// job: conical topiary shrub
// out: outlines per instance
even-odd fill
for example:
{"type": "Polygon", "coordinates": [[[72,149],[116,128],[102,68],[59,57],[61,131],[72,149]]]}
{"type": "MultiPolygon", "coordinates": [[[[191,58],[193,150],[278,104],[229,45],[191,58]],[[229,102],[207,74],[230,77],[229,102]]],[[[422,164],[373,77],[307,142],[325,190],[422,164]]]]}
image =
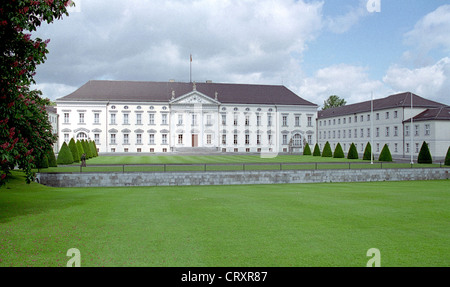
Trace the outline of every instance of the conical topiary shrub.
{"type": "Polygon", "coordinates": [[[72,138],[69,143],[69,145],[68,145],[73,157],[74,162],[76,163],[80,162],[80,156],[81,156],[78,151],[78,149],[76,145],[75,140],[72,138]]]}
{"type": "Polygon", "coordinates": [[[381,161],[385,161],[390,162],[392,161],[392,157],[388,146],[389,145],[385,144],[381,152],[378,160],[381,161]]]}
{"type": "Polygon", "coordinates": [[[41,169],[50,167],[49,166],[48,159],[46,154],[44,154],[38,159],[37,160],[35,164],[36,164],[36,168],[41,169]]]}
{"type": "Polygon", "coordinates": [[[353,142],[350,146],[347,157],[349,159],[358,159],[359,157],[356,147],[354,143],[353,142]]]}
{"type": "Polygon", "coordinates": [[[311,155],[311,150],[308,143],[307,142],[304,148],[303,155],[311,155]]]}
{"type": "Polygon", "coordinates": [[[335,149],[333,157],[336,158],[344,158],[345,156],[341,146],[340,143],[338,143],[335,149]]]}
{"type": "Polygon", "coordinates": [[[57,163],[55,155],[53,151],[53,149],[49,149],[48,152],[47,156],[48,160],[48,166],[51,167],[57,167],[57,163]]]}
{"type": "Polygon", "coordinates": [[[57,164],[63,164],[63,165],[67,164],[71,164],[74,162],[72,154],[66,142],[64,142],[59,152],[57,159],[57,164]]]}
{"type": "Polygon", "coordinates": [[[318,144],[316,143],[314,148],[313,155],[314,156],[321,156],[321,154],[320,149],[318,144]]]}
{"type": "Polygon", "coordinates": [[[76,145],[77,145],[77,149],[79,153],[80,157],[80,161],[81,160],[81,156],[84,152],[85,153],[83,146],[80,140],[77,140],[76,145]]]}
{"type": "Polygon", "coordinates": [[[433,163],[432,162],[432,157],[428,147],[428,144],[424,141],[419,152],[418,157],[418,163],[429,164],[433,163]]]}
{"type": "Polygon", "coordinates": [[[322,157],[332,157],[332,152],[331,147],[328,141],[327,141],[322,152],[322,157]]]}
{"type": "Polygon", "coordinates": [[[368,142],[365,148],[363,156],[363,160],[371,160],[371,155],[372,151],[371,150],[371,146],[370,142],[368,142]]]}
{"type": "Polygon", "coordinates": [[[450,145],[447,151],[447,153],[445,159],[444,165],[450,166],[450,145]]]}

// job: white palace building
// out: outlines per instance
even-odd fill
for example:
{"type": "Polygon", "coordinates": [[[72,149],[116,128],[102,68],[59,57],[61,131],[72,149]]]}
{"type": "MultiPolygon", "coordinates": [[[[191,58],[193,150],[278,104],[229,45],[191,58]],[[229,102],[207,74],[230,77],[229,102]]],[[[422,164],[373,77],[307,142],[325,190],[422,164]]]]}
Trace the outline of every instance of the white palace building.
{"type": "Polygon", "coordinates": [[[87,83],[72,93],[57,100],[59,146],[73,138],[94,140],[99,152],[106,153],[219,152],[259,152],[263,153],[302,152],[306,142],[313,146],[316,142],[316,133],[317,105],[303,99],[284,86],[266,85],[229,84],[207,82],[203,83],[118,81],[100,81],[94,80],[87,83]]]}

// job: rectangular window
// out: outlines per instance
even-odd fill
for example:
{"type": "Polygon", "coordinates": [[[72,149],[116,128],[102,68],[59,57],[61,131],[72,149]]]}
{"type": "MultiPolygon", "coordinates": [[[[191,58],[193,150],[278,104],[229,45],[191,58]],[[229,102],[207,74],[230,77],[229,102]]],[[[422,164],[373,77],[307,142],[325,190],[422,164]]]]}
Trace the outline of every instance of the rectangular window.
{"type": "Polygon", "coordinates": [[[287,116],[285,115],[283,116],[282,117],[282,126],[287,126],[287,116]]]}
{"type": "Polygon", "coordinates": [[[418,136],[419,136],[419,125],[415,125],[415,134],[413,135],[418,136]]]}
{"type": "Polygon", "coordinates": [[[226,145],[226,136],[224,133],[222,136],[222,144],[225,145],[226,145]]]}
{"type": "Polygon", "coordinates": [[[257,145],[260,145],[261,143],[261,135],[258,134],[257,137],[257,145]]]}
{"type": "Polygon", "coordinates": [[[409,136],[409,126],[405,126],[405,136],[409,136]]]}
{"type": "Polygon", "coordinates": [[[69,143],[70,140],[69,135],[70,134],[64,134],[64,141],[67,143],[69,143]]]}
{"type": "Polygon", "coordinates": [[[178,116],[178,125],[183,125],[183,116],[184,115],[180,114],[178,116]]]}
{"type": "Polygon", "coordinates": [[[386,119],[389,119],[389,112],[386,112],[386,119]]]}
{"type": "Polygon", "coordinates": [[[379,120],[379,113],[376,113],[376,120],[379,120]]]}
{"type": "Polygon", "coordinates": [[[386,137],[389,137],[390,135],[390,128],[388,127],[386,127],[386,137]]]}
{"type": "Polygon", "coordinates": [[[98,145],[100,144],[100,134],[94,134],[94,140],[97,146],[98,145]]]}
{"type": "Polygon", "coordinates": [[[250,119],[249,115],[246,115],[245,118],[245,126],[249,126],[250,124],[250,119]]]}
{"type": "Polygon", "coordinates": [[[168,119],[167,114],[162,114],[162,125],[167,125],[168,124],[167,117],[168,119]]]}
{"type": "Polygon", "coordinates": [[[149,144],[153,145],[154,143],[155,145],[155,135],[153,134],[149,134],[149,144]]]}
{"type": "Polygon", "coordinates": [[[152,113],[150,113],[149,116],[149,125],[154,125],[155,123],[155,115],[152,113]]]}
{"type": "Polygon", "coordinates": [[[378,142],[376,145],[376,151],[379,152],[380,150],[380,145],[378,142]]]}
{"type": "Polygon", "coordinates": [[[269,145],[273,145],[272,139],[272,135],[268,135],[268,141],[269,145]]]}
{"type": "Polygon", "coordinates": [[[69,113],[64,113],[64,123],[69,123],[69,113]]]}
{"type": "Polygon", "coordinates": [[[125,144],[129,144],[129,134],[124,134],[124,138],[123,143],[125,144]]]}
{"type": "Polygon", "coordinates": [[[295,126],[300,126],[300,116],[295,116],[295,126]]]}
{"type": "Polygon", "coordinates": [[[312,145],[312,135],[308,135],[307,138],[308,144],[311,145],[312,145]]]}
{"type": "Polygon", "coordinates": [[[94,113],[94,123],[96,124],[100,123],[100,117],[99,113],[94,113]]]}
{"type": "Polygon", "coordinates": [[[350,116],[348,119],[349,124],[353,123],[352,122],[352,118],[350,116]]]}
{"type": "Polygon", "coordinates": [[[235,134],[234,137],[234,142],[233,140],[235,146],[236,145],[238,144],[238,135],[235,134]]]}
{"type": "Polygon", "coordinates": [[[207,134],[207,144],[212,144],[212,135],[211,134],[207,134]]]}
{"type": "Polygon", "coordinates": [[[282,138],[283,145],[287,145],[288,144],[287,141],[287,135],[283,135],[282,138]]]}
{"type": "Polygon", "coordinates": [[[110,137],[110,143],[112,144],[116,144],[116,134],[111,134],[110,137]]]}
{"type": "Polygon", "coordinates": [[[364,129],[360,129],[360,137],[363,138],[364,136],[364,129]]]}
{"type": "Polygon", "coordinates": [[[360,122],[363,122],[364,120],[364,116],[362,114],[360,117],[360,122]]]}
{"type": "Polygon", "coordinates": [[[370,138],[371,136],[371,132],[370,128],[367,128],[367,137],[370,138]]]}
{"type": "Polygon", "coordinates": [[[168,144],[168,135],[166,134],[162,134],[162,144],[168,144]]]}
{"type": "Polygon", "coordinates": [[[250,138],[249,134],[246,134],[245,137],[245,144],[248,145],[250,144],[250,138]]]}
{"type": "Polygon", "coordinates": [[[394,111],[394,118],[398,118],[398,111],[394,111]]]}
{"type": "Polygon", "coordinates": [[[238,124],[238,115],[236,114],[234,114],[234,118],[233,122],[234,126],[237,126],[238,124]]]}
{"type": "Polygon", "coordinates": [[[257,126],[260,126],[261,124],[261,116],[259,115],[257,115],[257,126]]]}
{"type": "Polygon", "coordinates": [[[406,143],[406,153],[410,153],[410,150],[409,143],[406,143]]]}
{"type": "Polygon", "coordinates": [[[137,125],[141,125],[142,123],[142,115],[140,114],[136,114],[136,123],[137,125]]]}
{"type": "Polygon", "coordinates": [[[307,118],[307,125],[308,127],[312,127],[312,118],[313,117],[309,116],[307,118]]]}
{"type": "Polygon", "coordinates": [[[354,129],[354,138],[357,138],[357,129],[354,129]]]}
{"type": "Polygon", "coordinates": [[[348,137],[351,138],[352,137],[351,130],[350,128],[348,131],[348,137]]]}
{"type": "Polygon", "coordinates": [[[377,126],[376,131],[376,137],[379,137],[379,129],[377,126]]]}
{"type": "Polygon", "coordinates": [[[396,152],[397,154],[398,150],[398,145],[396,142],[394,145],[394,152],[396,152]]]}
{"type": "Polygon", "coordinates": [[[138,144],[142,144],[142,134],[137,134],[136,137],[136,143],[138,144]]]}
{"type": "Polygon", "coordinates": [[[367,121],[370,121],[370,114],[368,114],[367,117],[367,121]]]}
{"type": "Polygon", "coordinates": [[[123,119],[123,124],[128,125],[129,123],[129,114],[123,114],[124,118],[123,119]]]}
{"type": "Polygon", "coordinates": [[[79,123],[84,123],[84,113],[79,113],[79,123]]]}
{"type": "Polygon", "coordinates": [[[419,153],[419,143],[417,143],[415,144],[416,150],[415,148],[415,153],[419,153]]]}
{"type": "Polygon", "coordinates": [[[394,136],[398,136],[398,127],[396,126],[394,126],[394,136]]]}
{"type": "Polygon", "coordinates": [[[116,123],[116,114],[111,114],[110,117],[110,124],[115,125],[116,123]]]}
{"type": "Polygon", "coordinates": [[[272,115],[268,114],[268,126],[272,126],[272,115]]]}
{"type": "Polygon", "coordinates": [[[183,134],[179,134],[178,137],[178,144],[183,144],[183,134]]]}
{"type": "Polygon", "coordinates": [[[222,114],[221,118],[222,116],[222,125],[225,126],[226,126],[226,115],[224,114],[222,114]]]}
{"type": "Polygon", "coordinates": [[[425,135],[428,136],[431,134],[430,124],[426,124],[425,127],[425,135]]]}
{"type": "Polygon", "coordinates": [[[357,123],[357,116],[355,114],[354,118],[354,122],[357,123]]]}

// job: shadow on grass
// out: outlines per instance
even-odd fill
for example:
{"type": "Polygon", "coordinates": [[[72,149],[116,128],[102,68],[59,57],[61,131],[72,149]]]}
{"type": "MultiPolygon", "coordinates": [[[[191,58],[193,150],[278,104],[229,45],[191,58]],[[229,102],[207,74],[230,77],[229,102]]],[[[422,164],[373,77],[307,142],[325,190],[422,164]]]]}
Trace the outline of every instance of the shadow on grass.
{"type": "Polygon", "coordinates": [[[49,187],[33,182],[29,184],[26,183],[25,178],[22,172],[13,171],[12,176],[8,181],[6,185],[0,188],[0,224],[8,222],[17,217],[38,214],[45,212],[52,209],[62,209],[71,207],[82,204],[86,201],[86,197],[69,197],[66,191],[62,196],[60,189],[49,187]]]}

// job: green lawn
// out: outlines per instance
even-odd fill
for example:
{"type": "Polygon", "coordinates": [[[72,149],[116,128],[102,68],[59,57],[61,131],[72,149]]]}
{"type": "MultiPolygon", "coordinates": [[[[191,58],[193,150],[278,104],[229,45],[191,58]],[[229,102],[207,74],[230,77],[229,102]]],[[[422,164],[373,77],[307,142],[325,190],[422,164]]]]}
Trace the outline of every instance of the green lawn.
{"type": "Polygon", "coordinates": [[[269,185],[163,187],[111,188],[52,188],[34,184],[28,185],[16,178],[0,190],[0,266],[65,266],[69,258],[65,255],[68,249],[77,248],[81,251],[81,266],[365,266],[370,258],[365,255],[369,248],[378,248],[381,253],[381,266],[450,266],[450,185],[448,180],[434,181],[269,185]]]}
{"type": "MultiPolygon", "coordinates": [[[[152,172],[159,171],[198,171],[249,170],[263,170],[322,169],[346,169],[350,168],[354,169],[369,168],[406,168],[410,167],[410,163],[385,163],[375,162],[372,166],[369,161],[331,158],[316,157],[312,156],[288,155],[281,155],[271,158],[262,158],[258,155],[200,155],[190,156],[182,155],[154,156],[145,155],[141,156],[101,156],[87,160],[87,167],[82,169],[83,172],[119,172],[148,171],[152,172]],[[115,166],[101,166],[103,165],[117,165],[115,166]]],[[[71,165],[39,170],[41,172],[80,172],[80,164],[76,163],[71,165]]],[[[414,164],[414,167],[440,167],[439,163],[435,164],[414,164]]]]}

